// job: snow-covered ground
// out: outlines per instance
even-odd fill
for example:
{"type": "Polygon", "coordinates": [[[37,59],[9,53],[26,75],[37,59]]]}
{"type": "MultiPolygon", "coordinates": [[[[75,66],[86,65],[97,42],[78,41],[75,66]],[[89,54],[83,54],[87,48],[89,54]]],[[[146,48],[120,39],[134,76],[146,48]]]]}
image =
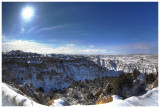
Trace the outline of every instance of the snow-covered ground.
{"type": "MultiPolygon", "coordinates": [[[[133,96],[124,100],[122,100],[117,96],[111,96],[113,97],[113,101],[109,103],[97,105],[92,105],[84,106],[83,104],[83,107],[89,108],[93,107],[98,108],[103,108],[117,106],[158,106],[158,88],[155,88],[149,91],[145,94],[141,96],[133,96]]],[[[39,104],[35,102],[26,96],[21,96],[23,95],[19,94],[13,90],[13,88],[8,86],[7,84],[3,83],[2,84],[2,106],[34,106],[47,107],[47,106],[39,104]]],[[[56,100],[51,106],[57,107],[61,107],[65,105],[62,104],[64,103],[62,99],[58,99],[60,100],[56,100]]],[[[74,105],[70,106],[65,106],[65,108],[75,108],[82,107],[82,105],[74,105]]]]}

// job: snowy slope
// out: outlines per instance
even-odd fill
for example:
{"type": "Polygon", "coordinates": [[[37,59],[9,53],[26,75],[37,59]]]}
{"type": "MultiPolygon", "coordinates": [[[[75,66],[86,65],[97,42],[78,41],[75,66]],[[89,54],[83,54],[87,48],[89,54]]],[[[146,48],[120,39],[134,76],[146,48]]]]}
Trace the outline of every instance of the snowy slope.
{"type": "MultiPolygon", "coordinates": [[[[83,106],[83,107],[89,108],[91,107],[100,108],[104,107],[103,108],[115,106],[158,106],[158,88],[156,88],[152,89],[153,90],[147,92],[147,93],[143,95],[138,97],[133,97],[135,96],[126,99],[124,100],[119,99],[121,98],[117,98],[117,96],[113,96],[113,101],[109,103],[105,104],[95,105],[83,106]]],[[[44,105],[39,104],[33,101],[27,97],[25,96],[23,96],[17,93],[4,83],[2,83],[2,105],[5,106],[40,106],[44,107],[44,105]]],[[[54,102],[52,106],[56,106],[61,107],[59,106],[64,106],[63,104],[63,100],[60,99],[54,102]]],[[[65,108],[73,108],[71,107],[75,108],[82,107],[82,106],[83,105],[74,105],[72,106],[65,106],[65,108]]]]}

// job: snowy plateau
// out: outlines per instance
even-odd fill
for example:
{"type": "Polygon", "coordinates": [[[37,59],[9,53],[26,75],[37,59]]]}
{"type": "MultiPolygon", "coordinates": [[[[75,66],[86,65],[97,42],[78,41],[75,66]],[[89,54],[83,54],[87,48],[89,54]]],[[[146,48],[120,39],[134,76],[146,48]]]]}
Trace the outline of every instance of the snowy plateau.
{"type": "Polygon", "coordinates": [[[96,107],[119,106],[158,106],[158,55],[142,54],[115,55],[75,55],[53,54],[41,54],[19,51],[21,50],[5,52],[2,53],[2,106],[24,106],[61,107],[63,106],[68,107],[96,107]]]}

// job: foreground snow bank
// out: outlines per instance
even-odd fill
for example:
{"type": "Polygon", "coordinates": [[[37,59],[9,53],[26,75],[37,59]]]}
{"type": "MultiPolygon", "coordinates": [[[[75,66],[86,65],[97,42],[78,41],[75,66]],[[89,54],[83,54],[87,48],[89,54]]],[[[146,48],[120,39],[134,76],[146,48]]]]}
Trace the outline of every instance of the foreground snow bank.
{"type": "Polygon", "coordinates": [[[133,96],[129,98],[128,98],[124,100],[136,106],[158,106],[158,88],[159,87],[155,88],[150,91],[149,91],[145,94],[141,96],[136,96],[138,97],[133,96]]]}
{"type": "MultiPolygon", "coordinates": [[[[149,91],[145,94],[141,96],[133,96],[124,100],[121,100],[121,98],[115,95],[111,97],[113,97],[113,101],[112,102],[101,105],[100,106],[100,107],[104,107],[111,106],[109,107],[116,106],[158,106],[158,88],[159,87],[155,88],[149,91]]],[[[100,105],[95,105],[98,106],[100,105]]]]}
{"type": "Polygon", "coordinates": [[[17,93],[6,85],[7,84],[2,83],[2,106],[43,106],[45,105],[41,105],[33,101],[27,97],[21,95],[17,93]]]}
{"type": "MultiPolygon", "coordinates": [[[[122,99],[120,98],[119,97],[114,95],[113,97],[113,101],[109,103],[106,104],[94,105],[83,106],[83,107],[87,107],[87,108],[92,107],[92,108],[94,107],[98,108],[97,107],[103,108],[101,107],[113,106],[158,106],[158,88],[155,88],[150,91],[149,91],[145,94],[141,96],[133,96],[124,100],[120,100],[122,99]]],[[[21,95],[17,93],[6,85],[7,84],[2,83],[2,105],[5,106],[40,106],[44,107],[44,105],[39,104],[33,101],[27,97],[21,95]]],[[[56,101],[50,106],[59,107],[64,106],[62,100],[60,99],[56,101]]],[[[82,106],[83,105],[74,105],[72,106],[65,106],[65,108],[78,107],[82,107],[82,106]]],[[[46,105],[45,107],[47,107],[46,105]]]]}
{"type": "Polygon", "coordinates": [[[155,88],[149,91],[145,94],[141,96],[133,96],[124,100],[120,100],[122,99],[117,96],[113,96],[113,101],[104,105],[109,106],[158,106],[158,88],[159,87],[155,88]]]}

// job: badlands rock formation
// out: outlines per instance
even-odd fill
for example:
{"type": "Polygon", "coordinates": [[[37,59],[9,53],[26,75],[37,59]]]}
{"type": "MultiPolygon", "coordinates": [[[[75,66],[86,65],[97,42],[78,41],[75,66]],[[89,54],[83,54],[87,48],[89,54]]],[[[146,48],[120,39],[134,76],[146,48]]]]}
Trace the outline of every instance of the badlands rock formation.
{"type": "MultiPolygon", "coordinates": [[[[109,84],[117,77],[123,74],[127,74],[131,75],[135,69],[139,70],[141,74],[134,79],[133,84],[131,88],[126,87],[121,89],[123,90],[122,97],[125,93],[126,98],[132,95],[137,95],[136,90],[142,88],[142,89],[146,88],[146,79],[143,74],[147,74],[151,73],[157,75],[158,71],[158,55],[137,55],[139,54],[133,55],[68,55],[56,54],[44,55],[19,51],[13,51],[9,52],[2,52],[2,81],[10,85],[14,88],[18,88],[14,90],[20,94],[29,96],[33,100],[41,104],[45,104],[51,100],[54,99],[63,97],[63,99],[68,101],[70,105],[75,105],[80,103],[82,104],[95,104],[98,98],[100,99],[108,100],[108,98],[103,97],[99,98],[102,93],[105,97],[112,93],[113,86],[110,88],[109,84]],[[86,99],[88,102],[86,103],[86,99]]],[[[109,100],[112,100],[111,97],[109,100]]],[[[117,91],[113,92],[116,93],[117,91]]]]}

